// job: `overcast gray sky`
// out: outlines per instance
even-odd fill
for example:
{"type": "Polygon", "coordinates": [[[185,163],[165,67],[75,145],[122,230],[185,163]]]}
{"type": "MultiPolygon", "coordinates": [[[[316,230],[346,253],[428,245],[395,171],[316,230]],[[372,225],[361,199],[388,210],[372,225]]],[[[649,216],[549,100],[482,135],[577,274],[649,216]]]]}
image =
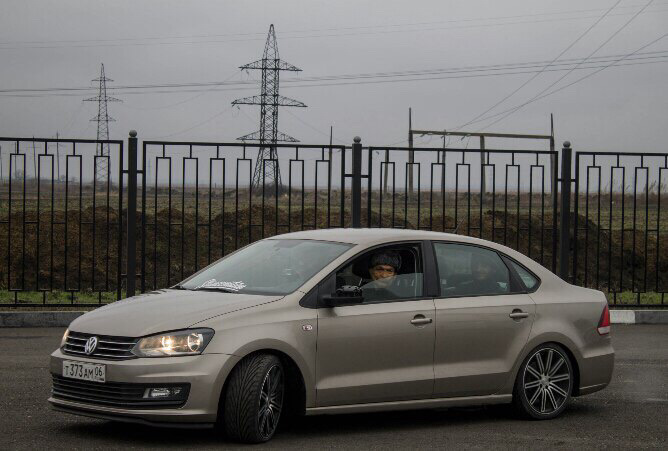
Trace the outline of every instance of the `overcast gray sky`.
{"type": "MultiPolygon", "coordinates": [[[[95,138],[96,125],[88,120],[97,113],[95,104],[82,102],[93,91],[15,91],[48,88],[91,88],[103,62],[113,86],[246,81],[259,78],[259,73],[242,73],[237,67],[260,58],[269,24],[275,24],[281,58],[303,69],[297,78],[417,71],[412,76],[290,83],[293,74],[283,73],[281,93],[307,103],[307,109],[282,109],[278,128],[308,144],[328,142],[329,126],[334,125],[335,143],[351,143],[353,135],[361,135],[365,144],[385,145],[406,139],[408,106],[412,107],[414,128],[455,129],[490,108],[544,68],[543,72],[487,115],[494,115],[531,99],[573,68],[574,64],[545,67],[616,4],[617,0],[558,1],[330,0],[234,1],[96,0],[2,0],[0,32],[0,136],[55,136],[95,138]],[[516,63],[536,63],[522,69],[488,67],[516,63]],[[459,70],[471,66],[485,66],[482,71],[459,70]]],[[[558,89],[629,54],[638,53],[556,93],[529,104],[489,128],[484,127],[501,116],[466,126],[465,130],[549,134],[549,114],[554,112],[557,141],[571,140],[577,149],[666,151],[666,108],[668,104],[668,37],[640,49],[668,32],[668,0],[656,0],[636,16],[648,0],[623,0],[560,58],[578,60],[589,56],[615,32],[619,32],[587,61],[551,89],[558,89]]],[[[141,138],[229,141],[258,128],[259,107],[230,107],[232,99],[259,93],[259,85],[237,84],[212,88],[195,87],[109,91],[124,102],[110,104],[111,138],[124,139],[129,129],[137,129],[141,138]]],[[[418,139],[418,145],[439,146],[439,139],[418,139]]]]}

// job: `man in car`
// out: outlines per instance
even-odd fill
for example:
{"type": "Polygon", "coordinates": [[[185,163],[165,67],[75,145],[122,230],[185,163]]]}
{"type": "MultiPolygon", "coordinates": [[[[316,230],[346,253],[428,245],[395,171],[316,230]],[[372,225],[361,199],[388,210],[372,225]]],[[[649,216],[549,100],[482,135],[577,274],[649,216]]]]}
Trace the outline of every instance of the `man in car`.
{"type": "Polygon", "coordinates": [[[381,300],[390,299],[396,297],[390,289],[391,285],[401,266],[401,257],[397,252],[390,250],[385,251],[380,251],[372,255],[369,261],[369,266],[368,270],[371,281],[363,287],[363,295],[366,300],[381,300]]]}
{"type": "Polygon", "coordinates": [[[506,291],[497,283],[504,278],[500,277],[497,265],[485,256],[479,256],[475,258],[471,264],[471,268],[473,279],[470,284],[470,289],[478,295],[487,295],[500,294],[506,291]]]}

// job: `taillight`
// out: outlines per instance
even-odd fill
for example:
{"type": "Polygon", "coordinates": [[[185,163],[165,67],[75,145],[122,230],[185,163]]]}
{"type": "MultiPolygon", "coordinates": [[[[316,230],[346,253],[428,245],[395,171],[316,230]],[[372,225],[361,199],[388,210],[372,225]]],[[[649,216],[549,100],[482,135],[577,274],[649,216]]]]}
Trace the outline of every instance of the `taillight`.
{"type": "Polygon", "coordinates": [[[607,304],[606,304],[600,318],[597,329],[599,335],[604,335],[609,334],[610,330],[610,314],[609,309],[607,304]]]}

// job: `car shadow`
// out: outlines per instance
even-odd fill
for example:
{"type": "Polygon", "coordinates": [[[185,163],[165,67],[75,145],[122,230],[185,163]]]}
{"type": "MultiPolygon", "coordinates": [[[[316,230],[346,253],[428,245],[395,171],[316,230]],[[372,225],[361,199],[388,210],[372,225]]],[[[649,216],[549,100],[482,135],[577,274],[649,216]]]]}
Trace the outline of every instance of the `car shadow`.
{"type": "MultiPolygon", "coordinates": [[[[276,436],[271,443],[278,445],[285,440],[307,441],[325,436],[332,438],[341,437],[364,432],[380,434],[390,431],[410,430],[418,432],[424,430],[438,428],[444,431],[464,425],[478,425],[488,423],[533,422],[519,418],[509,405],[494,405],[488,406],[354,414],[307,416],[298,418],[287,424],[281,424],[276,436]]],[[[61,430],[67,434],[80,439],[85,438],[97,441],[109,439],[117,446],[122,443],[139,447],[146,446],[171,447],[216,446],[221,444],[234,445],[221,431],[214,429],[190,429],[154,427],[138,424],[98,420],[91,420],[83,422],[70,423],[61,430]]],[[[561,418],[594,415],[603,407],[575,401],[570,406],[561,418]]]]}
{"type": "MultiPolygon", "coordinates": [[[[304,438],[326,435],[341,435],[370,430],[381,433],[385,431],[403,429],[416,430],[438,426],[453,427],[458,424],[465,423],[506,420],[514,417],[514,413],[506,406],[420,410],[372,413],[308,416],[298,418],[287,424],[281,424],[277,437],[297,436],[304,438]]],[[[112,438],[117,445],[119,441],[140,445],[191,446],[195,444],[218,444],[230,441],[217,429],[191,429],[154,427],[145,425],[101,420],[88,420],[83,422],[69,423],[61,430],[69,435],[88,439],[112,438]]]]}

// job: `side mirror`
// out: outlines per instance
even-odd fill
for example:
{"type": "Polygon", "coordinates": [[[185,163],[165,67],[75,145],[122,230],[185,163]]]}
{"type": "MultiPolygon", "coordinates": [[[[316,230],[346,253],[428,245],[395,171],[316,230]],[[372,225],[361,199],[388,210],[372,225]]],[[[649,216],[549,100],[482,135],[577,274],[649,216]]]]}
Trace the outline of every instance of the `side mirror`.
{"type": "Polygon", "coordinates": [[[323,296],[322,300],[324,301],[327,306],[332,307],[348,305],[353,305],[362,303],[363,301],[362,289],[356,286],[345,285],[337,289],[335,292],[328,296],[323,296]]]}

